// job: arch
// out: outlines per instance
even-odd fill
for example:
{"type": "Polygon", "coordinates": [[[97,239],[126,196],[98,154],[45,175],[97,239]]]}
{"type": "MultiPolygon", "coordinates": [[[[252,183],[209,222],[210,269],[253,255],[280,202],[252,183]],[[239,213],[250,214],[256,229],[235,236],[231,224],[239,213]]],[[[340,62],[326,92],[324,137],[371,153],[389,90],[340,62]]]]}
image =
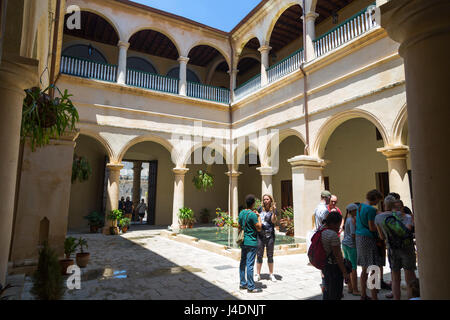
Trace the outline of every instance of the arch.
{"type": "MultiPolygon", "coordinates": [[[[83,13],[81,12],[86,12],[94,14],[100,17],[106,21],[114,30],[116,34],[116,35],[119,40],[123,38],[123,34],[120,32],[120,28],[118,26],[114,21],[114,18],[109,16],[104,12],[101,12],[87,6],[83,3],[80,8],[81,14],[83,13]]],[[[66,23],[64,23],[64,27],[66,28],[66,23]]],[[[68,14],[66,14],[65,16],[65,20],[66,18],[68,14]]]]}
{"type": "Polygon", "coordinates": [[[407,106],[408,105],[404,104],[397,115],[394,121],[392,133],[392,137],[394,144],[398,145],[402,144],[406,144],[406,141],[403,141],[403,135],[405,127],[405,125],[407,122],[407,106]]]}
{"type": "Polygon", "coordinates": [[[254,141],[251,140],[246,137],[244,137],[245,139],[244,148],[237,146],[240,145],[239,137],[236,142],[236,146],[233,146],[233,154],[232,152],[233,165],[237,171],[239,167],[239,162],[245,155],[247,151],[247,150],[251,148],[256,150],[259,157],[260,161],[263,161],[263,150],[264,146],[260,146],[256,145],[254,141]]]}
{"type": "Polygon", "coordinates": [[[236,51],[236,53],[239,57],[240,56],[242,52],[247,45],[251,40],[255,38],[258,40],[259,46],[260,47],[261,47],[261,43],[263,43],[263,40],[259,37],[254,34],[251,34],[245,38],[238,47],[236,51]]]}
{"type": "MultiPolygon", "coordinates": [[[[278,144],[277,148],[280,148],[279,147],[284,140],[292,136],[295,136],[301,140],[306,147],[306,140],[303,135],[302,133],[297,130],[290,128],[289,129],[285,129],[281,130],[278,134],[278,144]]],[[[274,141],[275,137],[272,137],[267,143],[264,149],[263,159],[268,159],[269,157],[272,142],[274,141]]]]}
{"type": "Polygon", "coordinates": [[[87,59],[92,61],[104,63],[108,63],[108,61],[102,51],[97,48],[96,47],[91,45],[92,49],[94,50],[92,55],[91,56],[82,54],[70,53],[70,50],[75,51],[79,48],[84,48],[89,51],[89,45],[83,44],[84,43],[80,43],[78,44],[72,44],[65,47],[62,52],[62,55],[66,55],[70,56],[77,57],[84,59],[87,59]]]}
{"type": "Polygon", "coordinates": [[[165,30],[154,26],[140,26],[131,31],[124,39],[127,39],[126,42],[130,42],[131,38],[136,34],[142,31],[148,30],[157,32],[163,35],[169,39],[172,42],[176,49],[179,57],[181,55],[181,51],[180,46],[173,36],[165,30]]]}
{"type": "Polygon", "coordinates": [[[214,151],[215,150],[219,152],[222,156],[224,160],[226,165],[231,169],[231,163],[228,150],[226,145],[220,145],[215,141],[211,141],[201,139],[203,140],[201,142],[191,146],[187,151],[181,158],[181,162],[185,167],[188,163],[187,162],[191,156],[197,149],[205,147],[212,147],[214,151]]]}
{"type": "MultiPolygon", "coordinates": [[[[186,77],[187,81],[199,83],[202,83],[199,76],[198,76],[196,72],[188,68],[186,68],[186,77]]],[[[174,67],[169,70],[166,75],[168,77],[179,79],[179,71],[180,67],[178,66],[176,67],[174,67]]]]}
{"type": "Polygon", "coordinates": [[[87,130],[81,127],[80,131],[80,135],[85,135],[94,139],[95,140],[104,147],[104,150],[106,154],[107,154],[110,161],[115,158],[114,156],[114,152],[109,142],[105,139],[98,133],[94,131],[87,130]]]}
{"type": "Polygon", "coordinates": [[[155,74],[159,74],[155,66],[149,60],[149,59],[137,56],[128,56],[127,59],[127,69],[129,66],[129,68],[137,70],[151,73],[155,74]],[[138,65],[141,64],[141,66],[138,65]]]}
{"type": "Polygon", "coordinates": [[[298,1],[291,1],[286,3],[273,17],[266,33],[265,39],[266,39],[267,44],[269,44],[272,33],[273,30],[280,17],[284,14],[283,13],[291,7],[297,5],[299,5],[303,12],[303,9],[301,1],[296,0],[298,1]]]}
{"type": "Polygon", "coordinates": [[[187,54],[186,56],[189,56],[190,52],[196,47],[201,46],[208,46],[218,51],[223,57],[228,65],[229,70],[230,68],[230,58],[229,54],[225,53],[222,49],[216,45],[204,40],[199,40],[190,46],[188,50],[186,50],[187,54]]]}
{"type": "MultiPolygon", "coordinates": [[[[129,149],[135,145],[142,142],[153,142],[161,145],[172,155],[173,152],[175,152],[173,145],[167,140],[157,135],[151,134],[147,134],[145,135],[139,136],[131,140],[125,145],[122,148],[118,155],[117,159],[117,163],[121,163],[123,159],[123,158],[129,149]]],[[[179,157],[175,157],[177,160],[178,158],[179,157]]],[[[172,159],[174,159],[174,158],[173,156],[172,159]]]]}
{"type": "Polygon", "coordinates": [[[319,130],[316,138],[310,150],[311,155],[321,158],[323,157],[325,148],[328,141],[330,137],[337,127],[346,121],[357,118],[363,118],[371,122],[378,129],[382,136],[384,145],[387,146],[389,145],[389,137],[386,129],[379,119],[374,115],[368,111],[360,110],[350,110],[339,113],[333,116],[323,123],[319,130]]]}
{"type": "Polygon", "coordinates": [[[261,63],[261,56],[255,53],[248,53],[246,54],[245,54],[241,56],[240,55],[239,61],[247,58],[249,59],[253,59],[259,61],[257,62],[261,63]]]}

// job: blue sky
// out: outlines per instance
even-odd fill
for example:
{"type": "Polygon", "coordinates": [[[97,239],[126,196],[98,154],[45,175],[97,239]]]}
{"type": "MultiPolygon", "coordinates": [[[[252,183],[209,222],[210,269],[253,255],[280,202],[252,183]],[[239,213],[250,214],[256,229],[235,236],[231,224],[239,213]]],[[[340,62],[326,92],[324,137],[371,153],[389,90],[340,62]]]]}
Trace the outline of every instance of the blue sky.
{"type": "Polygon", "coordinates": [[[130,0],[132,1],[185,17],[187,18],[218,29],[228,32],[232,30],[254,7],[256,7],[261,0],[130,0]]]}

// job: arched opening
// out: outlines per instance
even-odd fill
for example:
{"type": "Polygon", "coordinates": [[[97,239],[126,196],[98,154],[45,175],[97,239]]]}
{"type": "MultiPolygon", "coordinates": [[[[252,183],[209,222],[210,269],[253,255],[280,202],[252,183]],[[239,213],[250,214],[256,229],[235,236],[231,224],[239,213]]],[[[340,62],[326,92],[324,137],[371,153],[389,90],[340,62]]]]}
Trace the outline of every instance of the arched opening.
{"type": "Polygon", "coordinates": [[[108,151],[100,141],[88,135],[81,133],[77,139],[74,154],[79,157],[84,157],[88,162],[91,169],[91,174],[87,181],[81,182],[77,180],[73,182],[71,186],[69,210],[68,229],[76,231],[85,231],[89,229],[88,222],[84,217],[92,212],[96,212],[103,216],[105,210],[107,193],[105,188],[107,176],[106,175],[106,165],[109,161],[108,151]]]}
{"type": "Polygon", "coordinates": [[[146,59],[138,57],[128,57],[127,60],[127,68],[130,69],[156,74],[158,73],[155,67],[146,59]]]}
{"type": "Polygon", "coordinates": [[[353,118],[340,124],[333,132],[326,143],[323,159],[330,162],[325,166],[323,173],[325,182],[331,193],[337,195],[338,199],[338,207],[342,209],[352,202],[361,202],[365,201],[365,196],[368,191],[373,189],[377,189],[385,195],[389,192],[389,181],[388,166],[386,158],[382,153],[377,152],[377,148],[382,148],[384,145],[383,140],[376,127],[373,123],[366,119],[362,118],[353,118]]]}
{"type": "Polygon", "coordinates": [[[209,71],[213,73],[211,85],[218,87],[229,88],[229,76],[227,73],[228,70],[224,71],[223,65],[220,70],[214,62],[218,59],[222,59],[225,60],[225,57],[216,49],[210,46],[206,45],[198,45],[191,49],[188,55],[189,60],[188,63],[189,68],[190,68],[199,75],[201,79],[207,79],[209,71]],[[210,69],[216,67],[214,71],[210,69]]]}
{"type": "Polygon", "coordinates": [[[224,211],[228,211],[228,178],[225,173],[229,171],[228,166],[226,163],[225,157],[220,153],[225,151],[211,146],[207,147],[199,147],[192,151],[187,162],[186,166],[189,170],[186,174],[184,188],[185,186],[184,203],[185,207],[191,208],[194,212],[198,223],[207,223],[202,218],[202,212],[206,209],[209,217],[208,224],[215,218],[215,212],[216,208],[220,208],[224,211]],[[206,190],[197,189],[193,181],[199,170],[205,171],[213,177],[214,182],[212,187],[206,190]]]}
{"type": "Polygon", "coordinates": [[[239,213],[243,207],[245,209],[245,199],[246,195],[251,194],[255,195],[259,199],[261,200],[261,179],[260,172],[256,169],[261,166],[261,160],[258,153],[257,149],[253,145],[249,145],[246,149],[244,154],[240,156],[238,161],[239,165],[238,170],[241,174],[238,179],[238,199],[239,213]]]}
{"type": "Polygon", "coordinates": [[[237,75],[236,82],[236,88],[237,88],[251,79],[260,74],[261,70],[260,54],[258,50],[260,43],[258,39],[255,37],[250,39],[243,48],[239,58],[239,61],[237,67],[239,71],[237,75]]]}
{"type": "Polygon", "coordinates": [[[303,23],[301,18],[303,13],[300,5],[293,5],[286,9],[278,19],[272,30],[270,37],[269,46],[272,48],[269,54],[269,64],[271,66],[291,55],[303,48],[303,23]]]}
{"type": "MultiPolygon", "coordinates": [[[[169,150],[161,144],[151,141],[142,141],[133,145],[126,150],[122,158],[123,169],[120,171],[119,198],[124,197],[129,197],[136,209],[137,203],[143,199],[148,208],[143,218],[145,223],[149,225],[167,226],[172,224],[173,186],[174,177],[172,170],[174,167],[169,150]]],[[[136,210],[133,216],[135,222],[139,221],[139,214],[136,210]]]]}
{"type": "MultiPolygon", "coordinates": [[[[201,83],[200,79],[195,72],[191,70],[188,68],[186,71],[186,80],[190,82],[201,83]]],[[[175,67],[175,68],[170,69],[167,75],[169,77],[178,79],[179,77],[179,72],[180,68],[179,67],[175,67]]]]}
{"type": "Polygon", "coordinates": [[[117,60],[118,54],[117,43],[118,45],[119,38],[118,34],[114,27],[105,19],[99,15],[88,11],[81,11],[81,29],[69,29],[68,26],[67,21],[71,14],[65,14],[64,28],[63,45],[64,50],[62,55],[67,55],[96,62],[115,64],[117,60]],[[76,42],[76,46],[72,44],[76,42]]]}
{"type": "MultiPolygon", "coordinates": [[[[145,60],[147,62],[152,61],[158,68],[153,67],[155,71],[150,73],[157,73],[155,69],[158,69],[161,74],[165,75],[171,66],[175,63],[179,56],[178,49],[172,40],[164,34],[155,30],[145,29],[137,32],[132,35],[129,40],[130,45],[128,51],[128,56],[139,57],[145,60]]],[[[127,66],[129,68],[134,69],[133,65],[127,66]]],[[[136,69],[141,71],[145,71],[147,70],[136,69]]],[[[178,78],[176,75],[174,78],[178,78]]]]}

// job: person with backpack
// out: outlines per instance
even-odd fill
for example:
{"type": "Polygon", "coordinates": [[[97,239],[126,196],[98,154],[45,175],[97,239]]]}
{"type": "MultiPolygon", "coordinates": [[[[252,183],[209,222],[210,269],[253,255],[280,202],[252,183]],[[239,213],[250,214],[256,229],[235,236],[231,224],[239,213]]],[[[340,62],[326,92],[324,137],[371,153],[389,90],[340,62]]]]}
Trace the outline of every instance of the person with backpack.
{"type": "MultiPolygon", "coordinates": [[[[401,269],[404,269],[406,282],[408,283],[416,279],[415,271],[416,269],[416,258],[412,231],[404,224],[407,220],[402,221],[402,217],[401,213],[395,211],[395,207],[397,200],[392,196],[387,196],[384,201],[386,212],[377,215],[375,222],[378,232],[380,238],[385,239],[388,250],[388,258],[391,270],[392,280],[392,295],[395,300],[400,300],[401,296],[400,284],[401,282],[401,269]]],[[[411,298],[411,291],[408,289],[408,298],[411,298]]]]}
{"type": "MultiPolygon", "coordinates": [[[[357,259],[357,265],[361,266],[362,270],[360,278],[361,294],[361,300],[370,300],[367,296],[366,292],[368,275],[367,272],[367,268],[371,266],[382,266],[386,262],[382,260],[377,247],[377,240],[376,235],[377,229],[374,221],[378,210],[374,207],[383,199],[382,193],[375,189],[368,192],[366,196],[366,202],[359,205],[356,217],[356,237],[357,259]]],[[[377,289],[371,289],[371,296],[373,300],[378,300],[377,289]]]]}
{"type": "Polygon", "coordinates": [[[342,255],[340,239],[338,233],[342,221],[342,217],[338,212],[334,211],[329,213],[323,221],[323,226],[313,235],[308,253],[308,256],[312,265],[321,270],[323,274],[322,283],[323,300],[341,300],[343,296],[343,283],[344,279],[349,280],[349,274],[342,255]]]}
{"type": "Polygon", "coordinates": [[[261,232],[262,228],[262,223],[258,212],[254,210],[255,200],[255,195],[247,195],[245,200],[246,202],[247,209],[243,210],[239,213],[238,224],[239,222],[239,233],[242,229],[244,232],[244,239],[241,246],[240,273],[240,283],[239,290],[247,289],[248,294],[249,293],[263,292],[260,288],[256,288],[253,277],[254,273],[254,269],[255,259],[258,247],[257,232],[261,232]]]}

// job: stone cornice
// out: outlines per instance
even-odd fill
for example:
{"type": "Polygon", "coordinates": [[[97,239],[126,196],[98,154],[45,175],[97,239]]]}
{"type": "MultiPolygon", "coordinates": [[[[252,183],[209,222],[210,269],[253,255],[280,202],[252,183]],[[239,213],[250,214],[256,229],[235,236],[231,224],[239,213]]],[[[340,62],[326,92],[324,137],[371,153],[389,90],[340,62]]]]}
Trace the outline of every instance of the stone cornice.
{"type": "Polygon", "coordinates": [[[385,156],[386,156],[387,160],[393,160],[406,159],[409,153],[409,147],[404,145],[400,145],[402,146],[390,146],[382,148],[378,148],[377,151],[381,153],[385,156]]]}

